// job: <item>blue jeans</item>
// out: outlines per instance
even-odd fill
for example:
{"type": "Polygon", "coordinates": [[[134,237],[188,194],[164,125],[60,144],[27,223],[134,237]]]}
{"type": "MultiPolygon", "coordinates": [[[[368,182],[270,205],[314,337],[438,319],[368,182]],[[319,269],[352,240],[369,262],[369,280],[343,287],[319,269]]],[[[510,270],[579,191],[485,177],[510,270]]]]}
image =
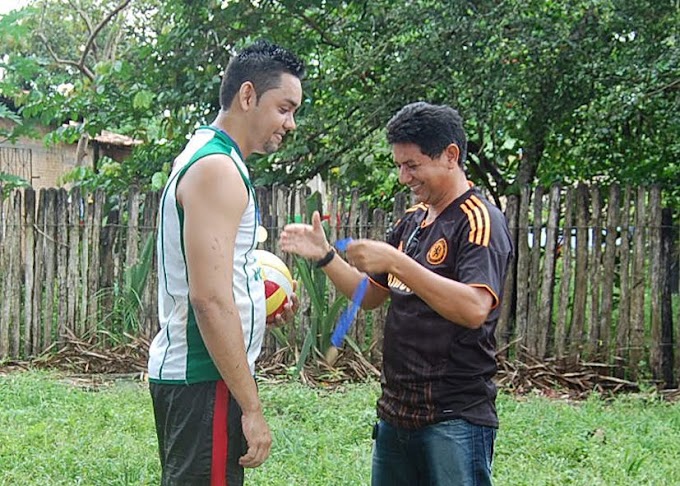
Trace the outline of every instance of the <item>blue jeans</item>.
{"type": "Polygon", "coordinates": [[[472,424],[462,419],[455,419],[413,430],[394,427],[382,420],[376,426],[372,465],[372,486],[468,486],[491,485],[491,467],[496,429],[472,424]]]}

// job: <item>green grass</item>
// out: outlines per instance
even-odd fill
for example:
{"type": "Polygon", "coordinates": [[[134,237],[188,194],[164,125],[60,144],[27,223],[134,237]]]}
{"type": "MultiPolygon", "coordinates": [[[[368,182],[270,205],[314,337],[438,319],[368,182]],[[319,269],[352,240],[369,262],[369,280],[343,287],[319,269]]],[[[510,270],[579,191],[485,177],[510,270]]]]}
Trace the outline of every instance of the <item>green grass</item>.
{"type": "MultiPolygon", "coordinates": [[[[93,387],[76,386],[57,374],[31,371],[0,376],[0,485],[131,485],[158,484],[159,468],[150,399],[145,384],[121,381],[93,387]]],[[[649,396],[627,396],[608,401],[595,397],[581,403],[568,403],[538,397],[516,398],[501,393],[498,404],[502,425],[496,445],[494,476],[497,485],[680,485],[680,404],[668,404],[649,396]]],[[[274,447],[271,457],[261,468],[247,471],[246,485],[369,485],[371,452],[370,430],[374,420],[378,385],[374,383],[349,385],[335,391],[315,390],[296,383],[265,383],[260,388],[268,419],[274,435],[274,447]]]]}

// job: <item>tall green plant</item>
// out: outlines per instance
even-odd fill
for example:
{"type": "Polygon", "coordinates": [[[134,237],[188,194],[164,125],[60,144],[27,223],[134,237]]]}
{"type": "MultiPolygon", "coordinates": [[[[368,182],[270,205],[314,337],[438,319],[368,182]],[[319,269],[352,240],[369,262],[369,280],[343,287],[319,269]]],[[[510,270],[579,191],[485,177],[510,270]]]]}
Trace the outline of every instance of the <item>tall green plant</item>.
{"type": "MultiPolygon", "coordinates": [[[[328,278],[322,270],[315,267],[305,260],[296,256],[295,265],[296,273],[302,283],[303,288],[309,297],[311,306],[310,325],[305,335],[301,352],[295,367],[295,374],[298,375],[312,352],[316,351],[323,354],[330,345],[330,336],[338,316],[347,300],[343,295],[331,302],[329,293],[328,278]]],[[[321,210],[321,195],[316,191],[307,198],[307,221],[311,220],[311,214],[316,210],[321,210]]],[[[329,229],[324,225],[324,229],[329,229]]]]}
{"type": "Polygon", "coordinates": [[[125,270],[122,286],[114,286],[113,288],[103,289],[99,292],[99,297],[112,302],[111,311],[104,316],[100,324],[107,323],[107,331],[115,338],[119,338],[127,334],[134,334],[140,330],[141,324],[140,315],[143,310],[142,295],[144,291],[152,265],[155,238],[150,234],[145,243],[139,261],[125,270]]]}

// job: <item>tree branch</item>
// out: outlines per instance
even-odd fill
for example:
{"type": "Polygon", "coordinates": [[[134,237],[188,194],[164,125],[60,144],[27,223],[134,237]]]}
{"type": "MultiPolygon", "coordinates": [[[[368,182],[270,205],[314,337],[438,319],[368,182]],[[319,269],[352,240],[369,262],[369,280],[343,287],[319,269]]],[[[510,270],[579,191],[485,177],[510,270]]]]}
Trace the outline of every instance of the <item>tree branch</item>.
{"type": "Polygon", "coordinates": [[[293,12],[293,14],[305,22],[313,30],[319,34],[323,43],[338,49],[342,48],[342,46],[331,39],[323,29],[311,18],[302,13],[297,12],[293,12]]]}
{"type": "MultiPolygon", "coordinates": [[[[88,36],[92,36],[93,29],[92,24],[90,19],[84,11],[72,0],[68,0],[68,3],[71,7],[81,18],[85,24],[88,32],[88,36]]],[[[93,52],[97,53],[98,48],[95,42],[93,45],[93,52]]],[[[96,53],[95,56],[96,58],[96,53]]]]}
{"type": "Polygon", "coordinates": [[[86,66],[82,65],[75,61],[64,59],[59,58],[52,48],[44,34],[41,32],[36,33],[40,39],[43,43],[49,52],[54,61],[59,64],[67,65],[72,66],[78,69],[85,76],[92,81],[94,81],[95,76],[93,72],[86,66]]]}
{"type": "Polygon", "coordinates": [[[662,92],[668,89],[670,89],[680,84],[680,79],[676,79],[676,80],[650,92],[646,93],[645,97],[646,96],[650,97],[662,92]]]}
{"type": "Polygon", "coordinates": [[[131,0],[122,0],[120,4],[109,13],[95,28],[92,32],[87,40],[86,44],[80,59],[79,65],[84,66],[85,59],[95,39],[101,30],[122,10],[127,7],[131,0]]]}

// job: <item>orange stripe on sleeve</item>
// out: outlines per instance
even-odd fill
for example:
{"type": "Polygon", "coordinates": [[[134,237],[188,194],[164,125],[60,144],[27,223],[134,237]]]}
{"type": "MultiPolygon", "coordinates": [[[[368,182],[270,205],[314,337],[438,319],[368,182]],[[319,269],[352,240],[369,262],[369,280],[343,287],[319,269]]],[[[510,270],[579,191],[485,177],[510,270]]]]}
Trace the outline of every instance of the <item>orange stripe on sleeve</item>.
{"type": "Polygon", "coordinates": [[[472,194],[471,198],[477,205],[481,211],[484,222],[484,228],[483,235],[484,233],[483,239],[481,244],[486,247],[490,246],[489,245],[491,228],[491,219],[488,210],[482,201],[478,198],[472,194]]]}
{"type": "Polygon", "coordinates": [[[471,229],[470,230],[469,238],[469,242],[474,243],[475,234],[476,230],[476,225],[475,218],[472,212],[466,205],[465,203],[461,204],[461,209],[464,211],[468,218],[471,229]]]}
{"type": "Polygon", "coordinates": [[[468,199],[466,203],[475,216],[477,222],[474,242],[479,245],[482,245],[483,239],[484,223],[480,209],[474,204],[474,202],[468,199]]]}

